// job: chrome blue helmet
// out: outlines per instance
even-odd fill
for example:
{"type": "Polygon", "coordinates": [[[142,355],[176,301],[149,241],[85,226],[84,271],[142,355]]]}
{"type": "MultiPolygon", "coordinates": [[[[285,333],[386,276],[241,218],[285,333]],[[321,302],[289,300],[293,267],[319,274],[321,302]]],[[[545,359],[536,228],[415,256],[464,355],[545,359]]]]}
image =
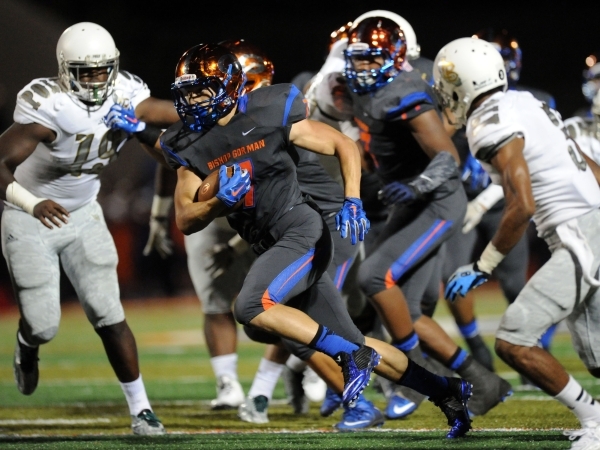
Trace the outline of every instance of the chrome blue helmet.
{"type": "Polygon", "coordinates": [[[223,117],[233,110],[238,101],[244,94],[243,90],[246,82],[246,76],[237,57],[226,48],[217,44],[199,44],[186,51],[180,59],[176,67],[175,80],[171,88],[176,109],[182,121],[187,128],[195,132],[205,131],[211,128],[223,117]]]}
{"type": "Polygon", "coordinates": [[[368,17],[353,25],[348,32],[348,45],[344,53],[346,64],[344,74],[349,86],[354,92],[361,93],[372,92],[384,86],[393,80],[401,70],[405,57],[407,48],[406,39],[400,25],[388,18],[382,17],[368,17]],[[361,63],[378,63],[381,67],[368,69],[361,68],[361,63]]]}

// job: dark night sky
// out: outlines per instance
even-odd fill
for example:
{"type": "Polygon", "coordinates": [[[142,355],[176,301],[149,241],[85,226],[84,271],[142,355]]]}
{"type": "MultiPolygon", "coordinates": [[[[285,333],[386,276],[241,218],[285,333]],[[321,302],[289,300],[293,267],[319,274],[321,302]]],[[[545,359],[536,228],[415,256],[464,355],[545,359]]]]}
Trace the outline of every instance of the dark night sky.
{"type": "MultiPolygon", "coordinates": [[[[307,1],[288,4],[271,0],[240,2],[224,1],[166,2],[158,0],[147,2],[132,0],[83,2],[70,0],[5,0],[4,8],[10,12],[12,4],[22,8],[31,6],[37,8],[36,12],[12,17],[8,26],[14,29],[6,41],[1,34],[0,58],[11,51],[35,58],[35,51],[43,52],[48,63],[34,73],[34,65],[21,67],[16,85],[21,87],[33,77],[55,75],[56,64],[52,65],[56,40],[67,25],[82,21],[91,21],[101,24],[111,32],[121,53],[121,67],[142,77],[149,85],[156,97],[168,98],[176,61],[185,50],[198,43],[235,38],[243,38],[257,45],[270,55],[275,65],[275,82],[287,82],[299,71],[318,69],[323,61],[330,32],[366,11],[374,9],[389,9],[403,16],[412,24],[422,48],[423,55],[432,59],[443,45],[456,38],[471,35],[485,26],[504,27],[517,38],[523,50],[522,83],[546,90],[555,96],[559,110],[566,117],[585,104],[580,88],[584,57],[600,48],[597,29],[600,6],[597,1],[571,1],[567,7],[532,6],[543,2],[429,1],[307,1]],[[53,25],[43,33],[44,25],[19,27],[19,21],[53,25]]],[[[13,83],[5,90],[5,107],[11,110],[14,104],[13,83]]],[[[2,57],[4,68],[0,68],[0,82],[15,73],[2,57]]]]}

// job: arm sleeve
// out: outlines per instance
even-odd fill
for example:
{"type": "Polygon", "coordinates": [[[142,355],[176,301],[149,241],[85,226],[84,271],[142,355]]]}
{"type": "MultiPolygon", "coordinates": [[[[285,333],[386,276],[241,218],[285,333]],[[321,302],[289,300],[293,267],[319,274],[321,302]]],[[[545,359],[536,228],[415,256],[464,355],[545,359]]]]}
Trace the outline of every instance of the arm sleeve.
{"type": "Polygon", "coordinates": [[[444,151],[439,153],[433,158],[419,177],[409,183],[420,195],[424,195],[433,191],[453,175],[458,173],[458,168],[454,159],[450,153],[444,151]]]}

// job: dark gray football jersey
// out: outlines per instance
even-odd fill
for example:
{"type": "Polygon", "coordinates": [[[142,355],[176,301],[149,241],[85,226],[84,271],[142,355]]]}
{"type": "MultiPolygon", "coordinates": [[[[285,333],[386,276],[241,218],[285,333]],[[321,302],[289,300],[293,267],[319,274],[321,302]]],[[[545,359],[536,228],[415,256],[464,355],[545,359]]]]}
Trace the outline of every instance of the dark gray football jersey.
{"type": "Polygon", "coordinates": [[[295,147],[289,140],[291,124],[305,119],[308,115],[307,104],[301,92],[293,84],[278,84],[253,91],[239,99],[237,112],[226,126],[217,125],[203,133],[193,133],[184,128],[181,122],[170,127],[161,137],[161,144],[165,158],[172,168],[186,166],[203,178],[224,164],[229,166],[235,162],[249,171],[252,179],[252,187],[245,197],[242,209],[228,215],[229,224],[247,241],[252,244],[258,242],[286,211],[304,201],[296,176],[295,147]]]}

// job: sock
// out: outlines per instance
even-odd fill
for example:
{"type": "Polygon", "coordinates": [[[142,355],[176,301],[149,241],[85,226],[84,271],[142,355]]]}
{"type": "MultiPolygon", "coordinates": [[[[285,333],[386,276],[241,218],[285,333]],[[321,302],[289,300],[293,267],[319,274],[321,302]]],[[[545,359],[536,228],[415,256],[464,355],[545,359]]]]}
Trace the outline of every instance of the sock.
{"type": "Polygon", "coordinates": [[[120,384],[127,401],[131,416],[137,416],[142,410],[147,409],[152,410],[145,389],[141,374],[140,374],[137,380],[130,382],[120,384]]]}
{"type": "Polygon", "coordinates": [[[279,364],[268,360],[263,357],[259,363],[259,367],[255,376],[247,397],[254,398],[260,395],[264,395],[270,402],[274,390],[285,365],[283,364],[279,364]]]}
{"type": "Polygon", "coordinates": [[[26,342],[19,331],[17,334],[18,341],[23,345],[27,347],[34,348],[39,347],[30,344],[26,342]]]}
{"type": "Polygon", "coordinates": [[[463,364],[472,360],[472,357],[464,350],[459,347],[455,353],[451,358],[446,364],[447,367],[456,372],[463,364]]]}
{"type": "Polygon", "coordinates": [[[339,353],[342,352],[350,354],[359,348],[359,346],[348,341],[340,336],[337,335],[326,327],[319,324],[319,328],[315,336],[308,347],[314,349],[333,357],[339,353]]]}
{"type": "Polygon", "coordinates": [[[404,353],[406,353],[415,348],[419,344],[419,340],[417,335],[415,331],[413,331],[407,336],[401,340],[392,342],[392,345],[404,353]]]}
{"type": "Polygon", "coordinates": [[[465,339],[473,338],[479,334],[478,324],[476,319],[473,320],[473,321],[468,324],[464,325],[459,325],[458,327],[461,334],[465,339]]]}
{"type": "Polygon", "coordinates": [[[586,391],[582,387],[572,376],[569,376],[569,381],[565,387],[555,398],[573,412],[579,420],[582,426],[585,427],[589,422],[593,422],[597,425],[600,425],[600,404],[594,400],[592,396],[586,391]]]}
{"type": "Polygon", "coordinates": [[[448,380],[444,377],[436,375],[415,363],[409,359],[407,369],[397,383],[410,388],[426,396],[434,398],[445,397],[448,392],[448,380]]]}
{"type": "Polygon", "coordinates": [[[237,367],[238,357],[237,353],[231,353],[233,354],[222,355],[210,358],[211,366],[212,364],[213,371],[217,379],[222,376],[227,376],[234,380],[238,380],[237,371],[237,367]]]}
{"type": "Polygon", "coordinates": [[[552,339],[555,333],[558,326],[558,324],[553,324],[555,325],[550,326],[542,336],[540,339],[540,343],[543,349],[547,351],[549,351],[552,339]]]}
{"type": "Polygon", "coordinates": [[[286,363],[286,366],[291,370],[296,373],[300,373],[304,371],[307,366],[307,363],[296,356],[291,354],[286,363]]]}

